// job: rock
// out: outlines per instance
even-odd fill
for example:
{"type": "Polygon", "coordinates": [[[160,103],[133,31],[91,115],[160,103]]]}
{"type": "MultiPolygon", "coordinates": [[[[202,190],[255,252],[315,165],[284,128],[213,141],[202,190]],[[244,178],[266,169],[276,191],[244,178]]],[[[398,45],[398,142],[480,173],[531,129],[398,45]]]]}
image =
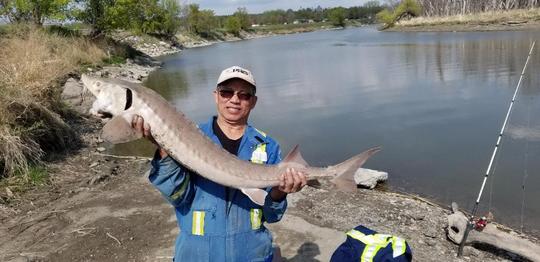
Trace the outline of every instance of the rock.
{"type": "Polygon", "coordinates": [[[13,198],[14,196],[13,192],[8,188],[10,187],[6,187],[5,190],[8,197],[9,198],[13,198]]]}
{"type": "Polygon", "coordinates": [[[436,238],[438,235],[438,233],[437,228],[429,227],[427,227],[423,233],[424,236],[432,238],[436,238]]]}
{"type": "Polygon", "coordinates": [[[427,245],[432,247],[437,245],[436,244],[437,242],[435,240],[431,239],[428,239],[425,241],[427,245]]]}
{"type": "Polygon", "coordinates": [[[425,216],[425,214],[419,213],[414,213],[410,215],[411,218],[415,220],[424,220],[425,216]]]}
{"type": "Polygon", "coordinates": [[[362,168],[360,168],[355,172],[354,179],[357,184],[358,185],[371,189],[375,188],[378,182],[386,181],[388,178],[388,173],[385,172],[368,169],[362,168]]]}
{"type": "Polygon", "coordinates": [[[480,255],[480,251],[473,247],[469,246],[465,246],[463,250],[463,254],[464,256],[473,257],[478,257],[480,255]]]}
{"type": "Polygon", "coordinates": [[[107,149],[103,147],[99,147],[95,149],[99,152],[102,152],[106,150],[107,149]]]}
{"type": "Polygon", "coordinates": [[[63,99],[65,99],[81,97],[82,93],[83,93],[84,89],[83,85],[73,78],[69,78],[66,82],[65,84],[61,95],[63,99]]]}

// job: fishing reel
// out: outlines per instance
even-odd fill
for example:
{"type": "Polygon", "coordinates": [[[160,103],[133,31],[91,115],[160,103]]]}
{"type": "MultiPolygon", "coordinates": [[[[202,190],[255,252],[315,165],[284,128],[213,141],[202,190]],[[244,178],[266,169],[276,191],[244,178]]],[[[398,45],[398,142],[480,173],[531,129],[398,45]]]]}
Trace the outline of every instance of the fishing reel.
{"type": "Polygon", "coordinates": [[[474,222],[473,228],[478,231],[482,231],[486,226],[488,222],[488,221],[487,217],[483,216],[482,217],[475,219],[473,219],[473,224],[474,222]]]}

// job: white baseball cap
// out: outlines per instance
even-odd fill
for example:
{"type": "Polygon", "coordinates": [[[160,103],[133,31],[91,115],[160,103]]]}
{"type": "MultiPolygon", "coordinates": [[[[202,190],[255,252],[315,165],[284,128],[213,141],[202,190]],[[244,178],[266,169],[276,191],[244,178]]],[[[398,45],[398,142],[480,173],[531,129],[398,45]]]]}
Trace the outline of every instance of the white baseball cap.
{"type": "Polygon", "coordinates": [[[222,83],[226,81],[234,78],[238,78],[243,80],[247,82],[253,86],[255,89],[256,87],[256,83],[254,78],[251,72],[248,70],[238,66],[232,66],[222,71],[218,79],[217,84],[218,86],[222,83]]]}

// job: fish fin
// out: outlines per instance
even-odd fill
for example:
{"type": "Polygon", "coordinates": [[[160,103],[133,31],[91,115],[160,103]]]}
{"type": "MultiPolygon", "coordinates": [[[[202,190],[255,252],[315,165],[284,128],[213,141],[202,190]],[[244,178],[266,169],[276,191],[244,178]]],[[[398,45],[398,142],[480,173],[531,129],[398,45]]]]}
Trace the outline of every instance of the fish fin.
{"type": "Polygon", "coordinates": [[[107,141],[114,144],[124,143],[132,141],[141,138],[142,136],[141,132],[136,132],[132,127],[130,123],[129,123],[121,116],[115,116],[104,125],[102,132],[102,138],[107,141]]]}
{"type": "Polygon", "coordinates": [[[307,162],[304,160],[299,150],[299,145],[295,145],[293,148],[287,155],[283,160],[282,163],[295,163],[299,164],[303,166],[308,166],[307,162]]]}
{"type": "Polygon", "coordinates": [[[364,164],[366,160],[374,154],[382,149],[379,147],[374,147],[363,152],[341,163],[327,168],[332,171],[338,176],[331,180],[337,187],[339,189],[346,192],[351,192],[356,190],[357,185],[354,179],[354,175],[357,170],[364,164]]]}
{"type": "Polygon", "coordinates": [[[323,186],[322,185],[319,180],[315,179],[310,179],[307,181],[307,185],[312,187],[315,188],[319,189],[323,186]]]}
{"type": "Polygon", "coordinates": [[[255,203],[261,206],[263,206],[265,202],[266,197],[268,193],[265,190],[256,188],[240,188],[240,191],[247,196],[251,200],[255,203]]]}

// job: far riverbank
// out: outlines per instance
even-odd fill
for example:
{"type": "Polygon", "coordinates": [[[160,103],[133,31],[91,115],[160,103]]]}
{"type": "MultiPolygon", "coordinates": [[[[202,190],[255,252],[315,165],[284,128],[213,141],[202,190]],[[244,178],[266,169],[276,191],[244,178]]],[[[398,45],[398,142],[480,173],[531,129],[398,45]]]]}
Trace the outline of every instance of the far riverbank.
{"type": "Polygon", "coordinates": [[[457,32],[461,31],[465,32],[476,31],[504,31],[527,30],[540,30],[540,8],[525,10],[515,10],[495,12],[487,12],[463,15],[459,15],[439,17],[418,17],[407,20],[399,21],[394,27],[384,30],[387,31],[420,32],[457,32]]]}

